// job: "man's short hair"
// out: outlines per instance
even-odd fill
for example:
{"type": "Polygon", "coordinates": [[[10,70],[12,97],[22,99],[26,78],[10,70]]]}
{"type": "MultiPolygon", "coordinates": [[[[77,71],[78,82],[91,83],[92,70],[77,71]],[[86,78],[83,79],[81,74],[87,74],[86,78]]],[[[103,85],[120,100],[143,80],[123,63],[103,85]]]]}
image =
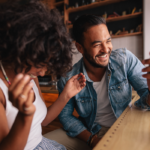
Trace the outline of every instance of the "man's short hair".
{"type": "Polygon", "coordinates": [[[90,15],[86,14],[87,15],[83,15],[77,18],[74,23],[73,26],[73,35],[76,41],[77,42],[81,44],[84,44],[82,43],[84,39],[83,34],[83,33],[87,31],[87,29],[88,29],[93,26],[101,24],[105,24],[106,26],[106,22],[105,19],[99,16],[94,15],[90,15]]]}

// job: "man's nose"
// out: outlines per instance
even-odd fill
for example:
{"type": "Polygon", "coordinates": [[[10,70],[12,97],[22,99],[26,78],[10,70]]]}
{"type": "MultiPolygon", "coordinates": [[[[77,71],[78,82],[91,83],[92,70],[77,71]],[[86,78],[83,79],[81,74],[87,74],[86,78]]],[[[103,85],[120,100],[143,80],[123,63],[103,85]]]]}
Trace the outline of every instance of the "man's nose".
{"type": "Polygon", "coordinates": [[[105,43],[102,44],[103,47],[101,52],[108,53],[109,52],[109,48],[107,44],[105,43]]]}

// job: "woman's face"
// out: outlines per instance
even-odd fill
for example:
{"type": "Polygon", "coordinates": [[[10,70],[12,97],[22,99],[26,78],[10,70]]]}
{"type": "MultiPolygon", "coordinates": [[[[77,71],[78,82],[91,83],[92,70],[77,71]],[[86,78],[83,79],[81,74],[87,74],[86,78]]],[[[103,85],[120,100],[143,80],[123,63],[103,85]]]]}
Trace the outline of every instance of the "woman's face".
{"type": "MultiPolygon", "coordinates": [[[[26,74],[30,75],[30,76],[32,79],[37,77],[38,76],[44,76],[47,70],[47,65],[40,65],[36,67],[32,66],[31,68],[26,74]]],[[[25,69],[22,71],[25,72],[25,69]]]]}

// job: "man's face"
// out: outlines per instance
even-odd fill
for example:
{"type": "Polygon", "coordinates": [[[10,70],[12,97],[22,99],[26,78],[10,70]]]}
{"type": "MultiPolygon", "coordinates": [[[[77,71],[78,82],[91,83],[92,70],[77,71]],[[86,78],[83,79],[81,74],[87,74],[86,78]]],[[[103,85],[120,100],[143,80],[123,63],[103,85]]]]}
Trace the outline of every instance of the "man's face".
{"type": "Polygon", "coordinates": [[[102,24],[98,25],[97,25],[90,28],[83,34],[84,38],[82,48],[83,46],[83,52],[82,52],[84,60],[86,61],[94,67],[99,68],[106,67],[108,65],[109,59],[112,49],[112,47],[111,38],[107,28],[106,25],[102,24]]]}

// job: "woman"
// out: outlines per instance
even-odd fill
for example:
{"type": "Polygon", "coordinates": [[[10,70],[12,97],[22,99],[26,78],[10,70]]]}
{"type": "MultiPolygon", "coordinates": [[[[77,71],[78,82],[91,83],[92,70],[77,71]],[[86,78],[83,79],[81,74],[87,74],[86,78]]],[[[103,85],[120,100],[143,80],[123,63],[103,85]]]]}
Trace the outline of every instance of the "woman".
{"type": "Polygon", "coordinates": [[[22,5],[13,2],[8,4],[8,3],[0,7],[0,121],[1,119],[0,128],[0,149],[3,150],[30,150],[34,149],[39,150],[60,149],[63,150],[66,148],[56,142],[42,137],[41,130],[41,125],[46,125],[56,118],[70,98],[74,96],[84,88],[85,84],[85,79],[83,74],[76,75],[68,81],[62,93],[53,105],[46,110],[46,107],[42,99],[42,95],[39,86],[37,76],[44,76],[47,70],[56,75],[64,75],[71,67],[71,42],[67,34],[66,29],[59,15],[59,13],[54,10],[50,10],[39,2],[32,2],[22,5]]]}

